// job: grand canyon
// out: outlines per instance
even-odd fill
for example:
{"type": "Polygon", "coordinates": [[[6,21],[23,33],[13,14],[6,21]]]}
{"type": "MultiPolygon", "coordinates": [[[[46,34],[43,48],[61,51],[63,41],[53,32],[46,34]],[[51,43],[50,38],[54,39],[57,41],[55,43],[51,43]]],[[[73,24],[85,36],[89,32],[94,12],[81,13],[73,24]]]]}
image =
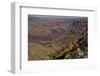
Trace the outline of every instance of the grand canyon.
{"type": "Polygon", "coordinates": [[[36,60],[50,60],[67,59],[81,59],[88,58],[88,17],[84,17],[70,16],[64,16],[42,15],[30,15],[32,14],[28,15],[28,59],[29,61],[36,60]]]}

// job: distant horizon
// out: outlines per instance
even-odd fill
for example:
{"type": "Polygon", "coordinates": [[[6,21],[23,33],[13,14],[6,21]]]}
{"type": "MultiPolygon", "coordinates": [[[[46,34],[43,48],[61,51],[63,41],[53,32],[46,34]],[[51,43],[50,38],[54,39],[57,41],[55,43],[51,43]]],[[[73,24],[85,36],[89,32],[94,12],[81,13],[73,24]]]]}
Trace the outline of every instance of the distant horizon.
{"type": "Polygon", "coordinates": [[[54,18],[59,18],[57,17],[62,18],[69,18],[67,19],[72,18],[74,19],[75,18],[80,18],[80,19],[84,18],[88,18],[89,17],[79,16],[68,16],[56,15],[38,15],[28,14],[28,17],[41,17],[54,18]]]}

